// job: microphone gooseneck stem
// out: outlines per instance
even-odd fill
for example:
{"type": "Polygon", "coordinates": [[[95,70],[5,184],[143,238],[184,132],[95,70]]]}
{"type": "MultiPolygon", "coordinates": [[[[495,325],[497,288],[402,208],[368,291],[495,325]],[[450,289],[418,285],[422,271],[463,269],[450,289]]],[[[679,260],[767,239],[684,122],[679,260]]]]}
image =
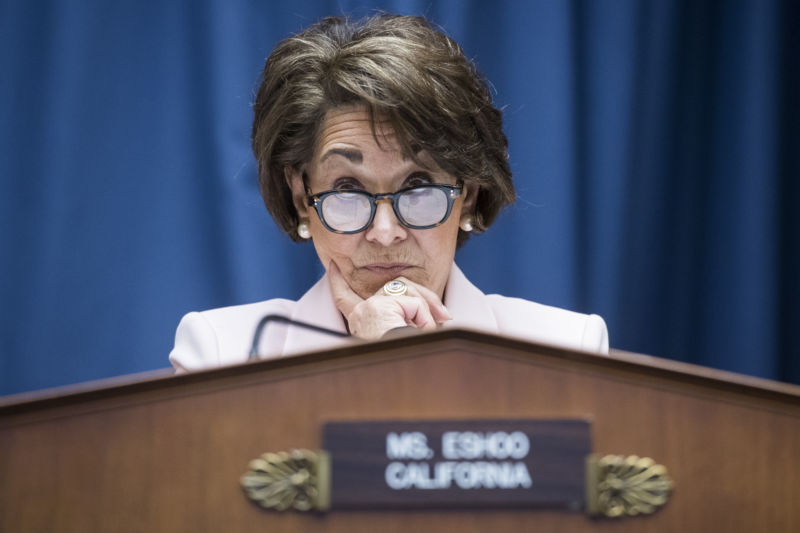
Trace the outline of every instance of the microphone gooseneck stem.
{"type": "Polygon", "coordinates": [[[350,337],[350,334],[337,331],[300,321],[294,320],[282,315],[276,315],[272,314],[264,316],[259,322],[254,334],[248,358],[249,360],[258,359],[258,347],[263,330],[267,323],[272,322],[279,322],[300,327],[321,333],[339,337],[350,337]]]}

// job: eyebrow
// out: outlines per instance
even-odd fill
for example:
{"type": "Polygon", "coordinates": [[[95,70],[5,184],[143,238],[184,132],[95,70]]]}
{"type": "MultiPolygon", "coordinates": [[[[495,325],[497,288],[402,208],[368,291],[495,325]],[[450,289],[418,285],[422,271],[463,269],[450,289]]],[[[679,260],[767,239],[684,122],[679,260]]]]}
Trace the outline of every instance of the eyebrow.
{"type": "Polygon", "coordinates": [[[363,156],[361,152],[357,150],[353,150],[337,148],[333,148],[325,153],[320,160],[321,163],[331,156],[338,155],[344,157],[353,163],[358,164],[363,164],[363,156]]]}

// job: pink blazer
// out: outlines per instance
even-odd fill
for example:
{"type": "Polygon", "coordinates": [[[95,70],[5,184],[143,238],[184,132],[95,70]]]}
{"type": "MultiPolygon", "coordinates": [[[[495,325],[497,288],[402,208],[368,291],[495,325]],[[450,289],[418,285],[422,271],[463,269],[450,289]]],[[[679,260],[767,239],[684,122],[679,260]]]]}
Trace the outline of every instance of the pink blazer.
{"type": "MultiPolygon", "coordinates": [[[[324,276],[298,301],[275,299],[249,304],[189,313],[183,317],[176,332],[175,345],[168,358],[177,371],[188,371],[246,362],[257,323],[266,314],[281,314],[294,319],[342,332],[346,331],[343,317],[335,306],[329,290],[328,278],[324,276]]],[[[442,327],[472,329],[585,351],[608,353],[608,335],[605,323],[599,315],[587,315],[515,298],[484,294],[467,279],[454,263],[445,292],[445,305],[454,317],[442,327]]],[[[271,323],[262,333],[259,351],[261,358],[271,358],[322,350],[359,342],[348,338],[338,338],[283,324],[271,323]]]]}

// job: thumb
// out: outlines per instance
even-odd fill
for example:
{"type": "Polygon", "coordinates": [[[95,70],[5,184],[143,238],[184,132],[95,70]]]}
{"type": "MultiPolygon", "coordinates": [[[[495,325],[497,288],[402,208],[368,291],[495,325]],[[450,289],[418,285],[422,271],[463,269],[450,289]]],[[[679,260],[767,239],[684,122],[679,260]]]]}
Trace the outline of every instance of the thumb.
{"type": "Polygon", "coordinates": [[[335,262],[331,261],[327,270],[332,298],[338,310],[347,318],[356,306],[364,300],[352,290],[344,277],[335,262]]]}

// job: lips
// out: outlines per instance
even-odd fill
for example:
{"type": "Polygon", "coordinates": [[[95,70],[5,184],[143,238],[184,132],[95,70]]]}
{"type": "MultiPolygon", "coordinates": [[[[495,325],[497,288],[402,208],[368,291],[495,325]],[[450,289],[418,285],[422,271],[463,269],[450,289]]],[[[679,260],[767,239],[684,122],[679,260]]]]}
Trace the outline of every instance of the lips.
{"type": "Polygon", "coordinates": [[[383,276],[387,276],[396,277],[406,270],[412,267],[412,265],[401,263],[373,263],[360,267],[366,270],[383,276]]]}

